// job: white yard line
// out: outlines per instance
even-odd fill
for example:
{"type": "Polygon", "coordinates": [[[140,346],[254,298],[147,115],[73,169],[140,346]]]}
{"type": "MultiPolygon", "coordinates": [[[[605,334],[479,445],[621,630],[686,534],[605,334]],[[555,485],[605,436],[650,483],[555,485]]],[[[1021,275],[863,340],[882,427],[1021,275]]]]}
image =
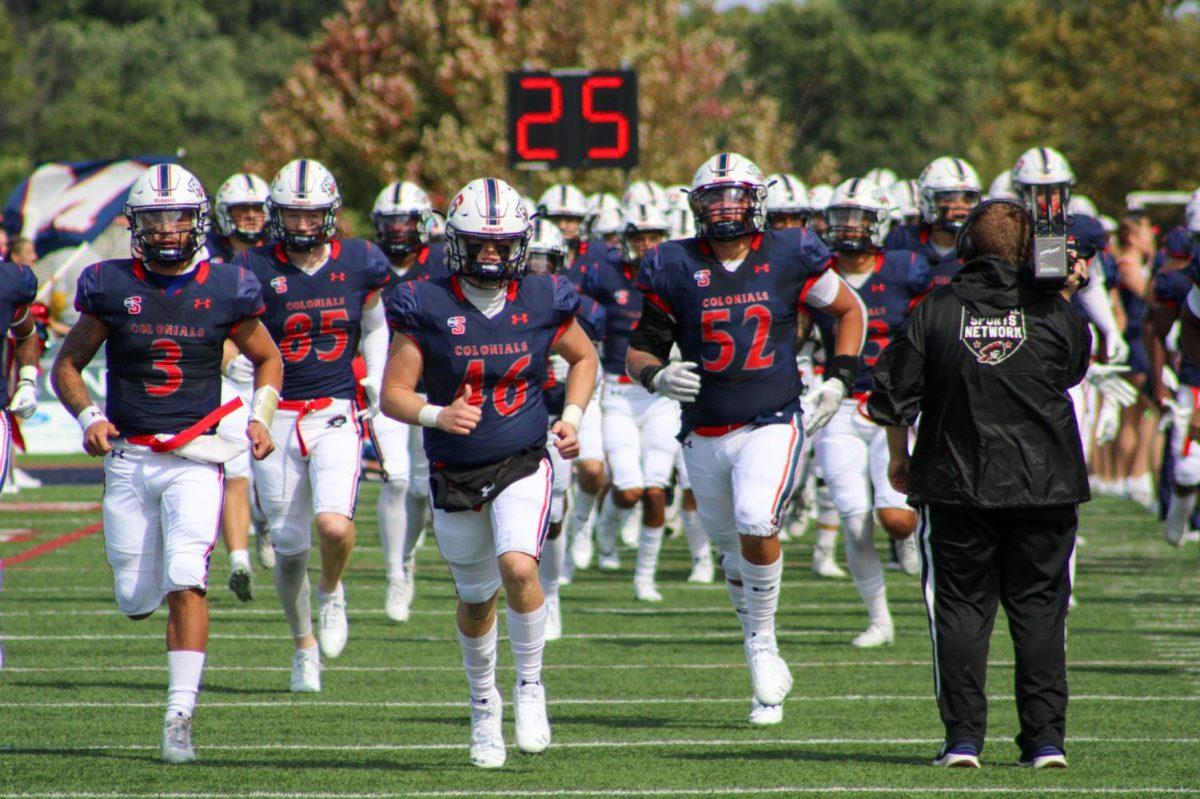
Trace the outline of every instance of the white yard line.
{"type": "MultiPolygon", "coordinates": [[[[976,796],[981,795],[1047,795],[1047,789],[1039,787],[1021,788],[991,787],[912,787],[835,785],[831,786],[739,786],[696,788],[663,788],[629,789],[609,787],[590,789],[573,788],[526,790],[486,790],[406,791],[402,793],[265,792],[233,793],[229,792],[147,793],[96,792],[0,793],[0,799],[402,799],[409,796],[418,799],[466,799],[473,797],[536,799],[543,797],[660,797],[786,795],[843,795],[847,794],[976,796]]],[[[1200,788],[1188,788],[1151,786],[1132,788],[1108,787],[1095,788],[1054,786],[1052,795],[1131,795],[1135,796],[1154,795],[1189,796],[1200,795],[1200,788]]]]}

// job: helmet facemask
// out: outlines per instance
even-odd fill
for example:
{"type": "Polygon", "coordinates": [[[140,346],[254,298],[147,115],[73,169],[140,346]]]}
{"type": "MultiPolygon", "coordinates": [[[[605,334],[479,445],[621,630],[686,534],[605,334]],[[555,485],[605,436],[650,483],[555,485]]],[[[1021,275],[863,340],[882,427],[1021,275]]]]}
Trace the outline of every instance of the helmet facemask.
{"type": "Polygon", "coordinates": [[[482,288],[497,288],[513,280],[518,280],[525,275],[527,248],[532,233],[528,228],[520,234],[502,235],[486,235],[465,233],[450,225],[446,226],[446,254],[448,267],[452,273],[468,278],[482,288]]]}
{"type": "Polygon", "coordinates": [[[669,232],[658,228],[640,228],[633,224],[627,224],[621,234],[621,243],[623,259],[628,263],[637,264],[655,247],[667,239],[669,232]]]}
{"type": "Polygon", "coordinates": [[[936,210],[936,216],[935,227],[945,231],[955,233],[961,228],[971,209],[978,204],[981,198],[981,193],[974,190],[951,190],[935,192],[933,196],[933,203],[936,210]]]}
{"type": "Polygon", "coordinates": [[[824,211],[827,224],[824,239],[830,248],[838,252],[851,253],[869,252],[882,248],[882,227],[886,215],[872,209],[855,206],[830,206],[824,211]]]}
{"type": "Polygon", "coordinates": [[[268,207],[270,230],[273,238],[282,243],[286,249],[298,252],[307,252],[315,249],[336,237],[337,214],[341,206],[340,198],[328,206],[282,206],[269,202],[268,207]],[[290,230],[284,221],[284,216],[287,211],[310,211],[323,212],[322,221],[311,231],[290,230]]]}
{"type": "Polygon", "coordinates": [[[229,235],[249,244],[257,245],[265,238],[268,222],[265,203],[240,203],[227,206],[222,210],[227,222],[224,227],[229,231],[229,235]],[[238,209],[247,209],[256,208],[261,213],[262,217],[257,230],[248,230],[237,223],[238,209]]]}
{"type": "Polygon", "coordinates": [[[766,187],[749,184],[717,184],[701,187],[689,193],[689,203],[695,217],[699,237],[721,241],[730,241],[762,231],[765,223],[765,211],[766,187]]]}
{"type": "Polygon", "coordinates": [[[377,213],[372,216],[376,234],[376,243],[389,256],[402,258],[418,251],[427,239],[425,215],[417,212],[390,214],[377,213]]]}
{"type": "Polygon", "coordinates": [[[565,258],[561,252],[543,249],[531,249],[528,254],[526,269],[527,274],[546,274],[551,275],[558,274],[564,266],[565,258]]]}
{"type": "Polygon", "coordinates": [[[128,209],[132,243],[134,250],[146,261],[172,265],[190,261],[203,245],[208,229],[208,213],[207,202],[199,206],[182,206],[162,208],[128,209]]]}

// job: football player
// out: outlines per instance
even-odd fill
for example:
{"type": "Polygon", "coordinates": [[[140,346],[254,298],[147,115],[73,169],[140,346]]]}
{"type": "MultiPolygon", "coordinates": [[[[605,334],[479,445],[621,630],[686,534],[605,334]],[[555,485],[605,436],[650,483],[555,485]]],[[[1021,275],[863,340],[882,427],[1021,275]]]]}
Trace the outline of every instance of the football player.
{"type": "Polygon", "coordinates": [[[383,411],[402,422],[425,426],[425,448],[433,469],[433,521],[440,551],[450,568],[458,595],[457,626],[470,693],[471,725],[470,759],[477,767],[502,767],[507,755],[501,729],[502,701],[496,686],[496,598],[502,584],[506,592],[508,633],[516,672],[514,695],[517,748],[526,753],[544,752],[552,740],[541,676],[547,610],[538,577],[538,561],[549,524],[554,469],[546,448],[548,428],[561,457],[571,459],[578,453],[577,428],[595,383],[596,351],[575,316],[580,299],[568,280],[558,275],[525,275],[530,213],[515,190],[496,178],[473,180],[454,197],[447,215],[446,252],[451,277],[443,280],[408,282],[388,298],[388,321],[395,331],[386,376],[383,411]],[[552,351],[567,361],[565,404],[560,419],[551,426],[543,388],[552,351]],[[429,401],[415,391],[423,379],[429,401]]]}
{"type": "Polygon", "coordinates": [[[245,252],[233,262],[246,267],[260,279],[266,308],[262,321],[278,345],[284,362],[282,397],[270,431],[279,448],[254,466],[259,501],[269,523],[276,556],[275,583],[296,647],[292,664],[291,691],[320,691],[320,655],[338,657],[349,636],[342,576],[355,543],[354,515],[361,455],[361,437],[355,401],[357,386],[351,363],[361,343],[368,373],[362,381],[370,411],[377,406],[388,335],[379,293],[391,277],[389,262],[376,245],[361,239],[336,239],[337,216],[342,200],[334,177],[317,161],[299,158],[282,167],[270,185],[269,218],[274,245],[245,252]],[[318,588],[319,619],[314,640],[307,568],[314,517],[321,550],[321,572],[318,588]]]}
{"type": "Polygon", "coordinates": [[[779,229],[791,227],[804,228],[810,213],[808,190],[798,178],[789,174],[774,174],[767,177],[767,202],[766,206],[768,226],[772,229],[779,229]]]}
{"type": "Polygon", "coordinates": [[[42,348],[31,306],[34,302],[38,287],[36,276],[29,266],[0,260],[0,319],[8,320],[7,332],[15,346],[9,345],[17,368],[17,380],[11,391],[8,380],[0,381],[0,408],[7,408],[7,412],[0,410],[0,489],[2,489],[12,465],[11,456],[14,416],[23,419],[31,418],[38,409],[38,365],[42,348]]]}
{"type": "Polygon", "coordinates": [[[79,277],[75,303],[81,316],[64,341],[53,368],[53,385],[60,401],[80,423],[86,453],[104,459],[103,525],[107,559],[113,571],[118,608],[133,620],[146,619],[167,599],[168,696],[160,756],[170,764],[195,760],[190,730],[204,665],[209,626],[206,592],[209,556],[218,538],[224,463],[251,444],[254,459],[266,458],[273,448],[269,431],[282,377],[280,355],[259,318],[264,309],[260,283],[247,269],[211,266],[201,250],[208,227],[208,201],[199,180],[176,164],[151,166],[132,186],[125,210],[132,235],[133,259],[102,261],[85,269],[79,277]],[[255,387],[249,422],[237,439],[212,434],[213,427],[241,401],[220,404],[222,347],[228,337],[254,365],[255,387]],[[102,344],[107,348],[107,410],[94,405],[81,373],[102,344]]]}
{"type": "MultiPolygon", "coordinates": [[[[889,458],[885,429],[866,416],[864,408],[872,383],[870,373],[864,369],[832,420],[815,439],[816,456],[822,476],[843,524],[847,566],[868,612],[868,628],[851,642],[858,647],[878,647],[894,641],[894,627],[888,606],[882,566],[874,545],[873,514],[893,540],[910,539],[916,528],[917,514],[907,505],[906,497],[891,486],[887,476],[889,458]]],[[[930,287],[929,261],[909,250],[883,250],[889,219],[889,200],[883,191],[866,179],[849,179],[838,186],[826,210],[826,242],[834,251],[834,269],[859,295],[869,314],[867,343],[863,351],[864,364],[872,366],[909,313],[930,287]]],[[[819,312],[814,316],[825,342],[832,340],[833,319],[819,312]]]]}
{"type": "Polygon", "coordinates": [[[807,224],[818,237],[825,235],[826,223],[824,215],[824,210],[833,192],[834,186],[827,184],[818,184],[809,189],[809,219],[807,224]]]}
{"type": "Polygon", "coordinates": [[[583,239],[583,225],[588,209],[587,198],[577,187],[568,183],[559,183],[551,186],[544,191],[536,205],[537,214],[553,223],[560,231],[568,247],[567,264],[571,265],[578,258],[587,254],[588,242],[583,239]]]}
{"type": "Polygon", "coordinates": [[[596,541],[601,569],[618,569],[617,536],[639,503],[643,510],[634,576],[634,593],[637,600],[654,602],[663,601],[654,581],[665,521],[666,498],[678,449],[679,404],[667,396],[655,396],[627,376],[624,370],[625,351],[642,310],[642,296],[635,286],[636,265],[656,246],[665,240],[669,232],[666,220],[656,205],[642,204],[623,207],[625,225],[620,249],[611,251],[607,263],[584,276],[583,292],[597,300],[606,310],[606,335],[603,355],[602,424],[604,449],[611,476],[612,488],[604,500],[596,526],[596,541]]]}
{"type": "MultiPolygon", "coordinates": [[[[370,420],[370,429],[385,475],[377,506],[378,523],[387,566],[385,612],[389,619],[399,622],[408,621],[415,592],[415,550],[428,517],[429,467],[423,452],[421,428],[402,424],[386,416],[378,415],[370,420]]],[[[391,182],[378,193],[372,211],[375,241],[390,261],[393,279],[384,296],[405,282],[447,277],[443,245],[429,242],[432,205],[425,191],[414,182],[391,182]]]]}
{"type": "Polygon", "coordinates": [[[947,284],[963,265],[955,253],[955,236],[971,209],[981,201],[982,189],[977,173],[968,162],[960,158],[944,156],[936,159],[926,166],[917,181],[920,222],[915,225],[905,225],[894,228],[888,235],[885,245],[886,250],[914,251],[928,259],[934,287],[947,284]]]}
{"type": "Polygon", "coordinates": [[[730,597],[742,625],[753,687],[752,724],[778,723],[793,680],[776,644],[775,623],[783,566],[778,537],[780,516],[794,487],[804,437],[830,421],[855,381],[866,329],[866,314],[856,294],[829,267],[829,251],[814,234],[805,230],[765,230],[766,183],[757,165],[737,153],[719,153],[704,163],[692,179],[690,201],[698,226],[697,238],[658,245],[641,264],[637,285],[646,302],[626,355],[626,371],[645,391],[683,402],[682,438],[688,473],[704,527],[720,552],[730,597]],[[826,310],[837,319],[832,359],[826,365],[827,380],[809,396],[814,412],[801,432],[799,418],[801,385],[796,366],[798,309],[803,305],[826,310]],[[684,361],[666,362],[673,343],[678,343],[684,361]]]}
{"type": "Polygon", "coordinates": [[[208,234],[205,245],[211,262],[230,262],[236,255],[265,243],[267,230],[266,204],[270,188],[261,177],[252,173],[234,173],[222,183],[216,194],[214,211],[217,224],[217,235],[208,234]]]}

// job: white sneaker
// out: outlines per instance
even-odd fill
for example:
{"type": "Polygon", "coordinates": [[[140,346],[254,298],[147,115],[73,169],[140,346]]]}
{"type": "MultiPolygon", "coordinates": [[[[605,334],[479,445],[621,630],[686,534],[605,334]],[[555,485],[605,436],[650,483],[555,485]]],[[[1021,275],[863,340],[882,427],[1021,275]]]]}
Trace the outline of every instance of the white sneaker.
{"type": "Polygon", "coordinates": [[[752,699],[749,721],[752,725],[761,726],[768,726],[781,723],[783,718],[783,705],[765,705],[761,703],[756,699],[752,699]]]}
{"type": "Polygon", "coordinates": [[[597,560],[597,565],[599,570],[609,572],[617,571],[621,568],[619,555],[615,549],[609,553],[599,552],[597,560]]]}
{"type": "Polygon", "coordinates": [[[26,471],[19,468],[13,468],[12,481],[19,489],[35,489],[43,486],[43,482],[26,471]]]}
{"type": "Polygon", "coordinates": [[[469,751],[472,764],[482,768],[498,768],[503,766],[506,760],[506,749],[503,738],[502,727],[502,719],[503,711],[501,695],[498,691],[494,691],[484,702],[470,701],[471,717],[471,741],[469,751]]]}
{"type": "Polygon", "coordinates": [[[276,559],[271,537],[269,531],[265,528],[256,531],[255,540],[255,545],[256,555],[260,564],[263,568],[274,569],[276,559]]]}
{"type": "Polygon", "coordinates": [[[786,663],[778,654],[774,639],[768,636],[757,635],[745,641],[744,650],[750,670],[755,700],[764,705],[772,706],[781,704],[790,692],[793,684],[792,676],[786,663]]]}
{"type": "Polygon", "coordinates": [[[545,689],[541,683],[526,683],[517,685],[514,689],[515,728],[518,751],[528,754],[537,754],[545,751],[551,741],[551,732],[546,710],[545,689]]]}
{"type": "Polygon", "coordinates": [[[846,579],[847,575],[845,571],[837,565],[832,552],[820,546],[814,548],[812,564],[812,572],[819,577],[829,579],[846,579]]]}
{"type": "Polygon", "coordinates": [[[897,543],[898,558],[902,570],[909,575],[917,575],[919,572],[919,560],[916,545],[915,536],[911,536],[898,542],[897,543]]]}
{"type": "Polygon", "coordinates": [[[401,577],[387,579],[385,593],[385,613],[390,620],[396,622],[405,622],[409,621],[411,609],[408,602],[409,592],[406,587],[409,580],[407,573],[401,577]]]}
{"type": "Polygon", "coordinates": [[[343,586],[339,583],[336,593],[323,595],[318,591],[319,618],[316,634],[322,655],[329,658],[337,658],[345,647],[348,636],[348,624],[343,586]]]}
{"type": "Polygon", "coordinates": [[[853,639],[852,645],[859,648],[873,648],[892,644],[894,640],[894,627],[890,626],[886,627],[872,623],[865,631],[853,639]]]}
{"type": "Polygon", "coordinates": [[[620,532],[620,540],[623,546],[630,549],[637,549],[641,523],[641,513],[630,513],[620,532]]]}
{"type": "Polygon", "coordinates": [[[574,535],[569,546],[571,560],[575,569],[583,571],[590,568],[594,552],[594,548],[590,530],[585,534],[581,532],[574,535]]]}
{"type": "Polygon", "coordinates": [[[294,655],[291,674],[290,691],[297,693],[315,693],[321,691],[320,671],[321,667],[319,656],[311,656],[302,650],[296,650],[294,655]]]}
{"type": "Polygon", "coordinates": [[[560,605],[558,596],[545,596],[545,602],[547,610],[544,636],[546,641],[552,641],[562,639],[562,621],[560,605]]]}
{"type": "Polygon", "coordinates": [[[192,723],[191,717],[180,713],[175,713],[164,720],[162,735],[161,756],[164,762],[172,764],[181,764],[196,761],[196,756],[192,743],[191,727],[192,723]]]}
{"type": "Polygon", "coordinates": [[[710,555],[707,554],[693,560],[693,566],[690,574],[687,580],[690,583],[706,584],[714,582],[715,572],[713,561],[710,555]]]}
{"type": "Polygon", "coordinates": [[[663,596],[656,588],[653,582],[645,580],[634,580],[633,585],[635,598],[637,601],[652,602],[656,603],[663,601],[663,596]]]}

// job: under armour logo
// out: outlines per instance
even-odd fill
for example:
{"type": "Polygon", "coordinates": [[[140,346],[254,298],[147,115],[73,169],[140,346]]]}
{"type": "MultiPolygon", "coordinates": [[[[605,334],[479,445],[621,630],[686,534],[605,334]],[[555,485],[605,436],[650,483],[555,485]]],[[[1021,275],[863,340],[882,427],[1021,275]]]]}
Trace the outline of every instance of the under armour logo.
{"type": "Polygon", "coordinates": [[[529,320],[527,313],[520,313],[518,314],[512,314],[511,318],[511,322],[513,325],[522,324],[527,324],[529,320]]]}
{"type": "Polygon", "coordinates": [[[194,299],[194,309],[207,309],[211,308],[212,302],[210,298],[204,298],[200,299],[194,299]]]}
{"type": "Polygon", "coordinates": [[[754,266],[754,271],[756,274],[763,273],[769,273],[770,269],[770,264],[763,264],[754,266]]]}
{"type": "Polygon", "coordinates": [[[886,291],[886,286],[882,284],[874,284],[870,286],[870,292],[875,293],[882,293],[886,291]]]}
{"type": "Polygon", "coordinates": [[[330,273],[330,278],[331,282],[346,282],[346,273],[341,271],[335,271],[330,273]]]}

